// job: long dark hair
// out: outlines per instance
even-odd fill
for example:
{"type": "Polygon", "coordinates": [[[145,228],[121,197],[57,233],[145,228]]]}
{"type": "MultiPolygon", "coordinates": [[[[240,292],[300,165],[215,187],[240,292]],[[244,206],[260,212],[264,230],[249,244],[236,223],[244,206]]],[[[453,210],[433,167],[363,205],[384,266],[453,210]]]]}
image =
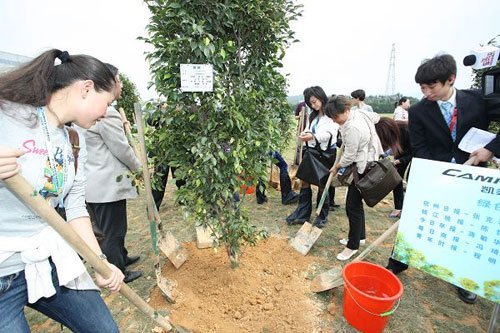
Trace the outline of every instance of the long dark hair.
{"type": "Polygon", "coordinates": [[[115,85],[115,77],[105,64],[93,57],[86,55],[70,55],[57,49],[53,49],[43,53],[31,61],[19,67],[0,76],[0,102],[7,101],[31,105],[36,107],[45,105],[50,97],[53,93],[70,85],[74,82],[80,80],[92,80],[94,83],[94,87],[97,92],[103,91],[112,92],[115,85]],[[55,65],[56,58],[60,58],[61,64],[55,65]]]}
{"type": "Polygon", "coordinates": [[[401,134],[400,127],[402,124],[397,122],[390,118],[385,117],[381,117],[379,121],[375,124],[375,128],[384,150],[392,149],[394,156],[398,156],[402,154],[403,150],[401,140],[402,136],[401,134]]]}
{"type": "Polygon", "coordinates": [[[396,105],[400,106],[408,100],[408,97],[401,97],[397,103],[399,103],[396,105]]]}
{"type": "Polygon", "coordinates": [[[309,118],[309,123],[311,123],[318,115],[318,111],[314,110],[310,104],[310,98],[314,96],[316,98],[322,103],[322,107],[321,108],[323,112],[324,112],[326,104],[328,100],[327,96],[323,89],[321,87],[317,86],[311,86],[313,87],[306,88],[303,93],[305,102],[307,105],[311,110],[312,111],[309,118]]]}

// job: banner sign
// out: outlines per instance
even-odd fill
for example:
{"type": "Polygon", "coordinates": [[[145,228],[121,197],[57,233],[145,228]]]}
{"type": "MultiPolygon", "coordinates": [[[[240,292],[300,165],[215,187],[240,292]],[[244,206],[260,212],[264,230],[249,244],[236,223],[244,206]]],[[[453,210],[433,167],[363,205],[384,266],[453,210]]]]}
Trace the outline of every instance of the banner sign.
{"type": "Polygon", "coordinates": [[[441,279],[500,304],[500,170],[484,168],[413,158],[393,258],[441,279]]]}

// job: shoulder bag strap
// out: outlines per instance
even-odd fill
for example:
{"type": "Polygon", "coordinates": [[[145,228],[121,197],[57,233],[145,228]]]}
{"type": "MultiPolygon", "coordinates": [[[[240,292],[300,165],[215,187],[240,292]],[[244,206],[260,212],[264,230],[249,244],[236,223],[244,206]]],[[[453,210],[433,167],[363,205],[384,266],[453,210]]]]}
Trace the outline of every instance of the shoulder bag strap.
{"type": "Polygon", "coordinates": [[[79,142],[79,137],[78,133],[75,129],[70,127],[66,127],[68,131],[69,140],[71,144],[73,154],[74,158],[74,162],[75,174],[77,173],[78,167],[78,158],[80,149],[79,142]]]}
{"type": "MultiPolygon", "coordinates": [[[[362,112],[361,112],[370,132],[370,144],[372,148],[373,148],[376,153],[377,151],[377,147],[375,147],[373,139],[374,135],[378,136],[379,135],[375,132],[373,132],[372,127],[371,129],[370,123],[367,119],[367,116],[362,112]]],[[[383,155],[380,155],[379,158],[384,157],[383,155]]]]}

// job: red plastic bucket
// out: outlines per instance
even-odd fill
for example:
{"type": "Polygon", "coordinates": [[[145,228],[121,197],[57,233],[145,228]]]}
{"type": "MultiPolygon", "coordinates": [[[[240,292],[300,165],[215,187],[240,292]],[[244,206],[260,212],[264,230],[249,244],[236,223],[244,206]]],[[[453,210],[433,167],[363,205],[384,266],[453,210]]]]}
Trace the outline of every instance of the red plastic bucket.
{"type": "Polygon", "coordinates": [[[382,332],[386,326],[389,316],[396,310],[403,292],[403,285],[395,275],[383,267],[378,265],[366,262],[359,261],[347,264],[343,269],[343,277],[345,282],[344,291],[344,297],[343,314],[346,320],[355,328],[362,332],[369,333],[382,332]]]}
{"type": "MultiPolygon", "coordinates": [[[[255,187],[252,183],[252,179],[250,178],[246,178],[244,183],[241,185],[240,194],[246,193],[247,194],[251,194],[255,193],[255,187]]],[[[240,180],[243,180],[241,179],[243,178],[239,177],[240,180]]]]}
{"type": "Polygon", "coordinates": [[[255,186],[251,186],[247,187],[246,185],[242,185],[241,188],[241,189],[240,193],[253,194],[255,191],[255,186]]]}

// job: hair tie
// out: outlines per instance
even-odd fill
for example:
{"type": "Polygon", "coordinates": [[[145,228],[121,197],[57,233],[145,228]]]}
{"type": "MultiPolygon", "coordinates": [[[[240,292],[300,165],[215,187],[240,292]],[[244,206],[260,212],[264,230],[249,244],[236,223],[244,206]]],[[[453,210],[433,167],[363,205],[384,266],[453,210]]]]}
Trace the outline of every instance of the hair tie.
{"type": "Polygon", "coordinates": [[[63,51],[56,57],[61,61],[61,65],[62,64],[66,63],[70,61],[70,56],[68,52],[67,51],[63,51]]]}

